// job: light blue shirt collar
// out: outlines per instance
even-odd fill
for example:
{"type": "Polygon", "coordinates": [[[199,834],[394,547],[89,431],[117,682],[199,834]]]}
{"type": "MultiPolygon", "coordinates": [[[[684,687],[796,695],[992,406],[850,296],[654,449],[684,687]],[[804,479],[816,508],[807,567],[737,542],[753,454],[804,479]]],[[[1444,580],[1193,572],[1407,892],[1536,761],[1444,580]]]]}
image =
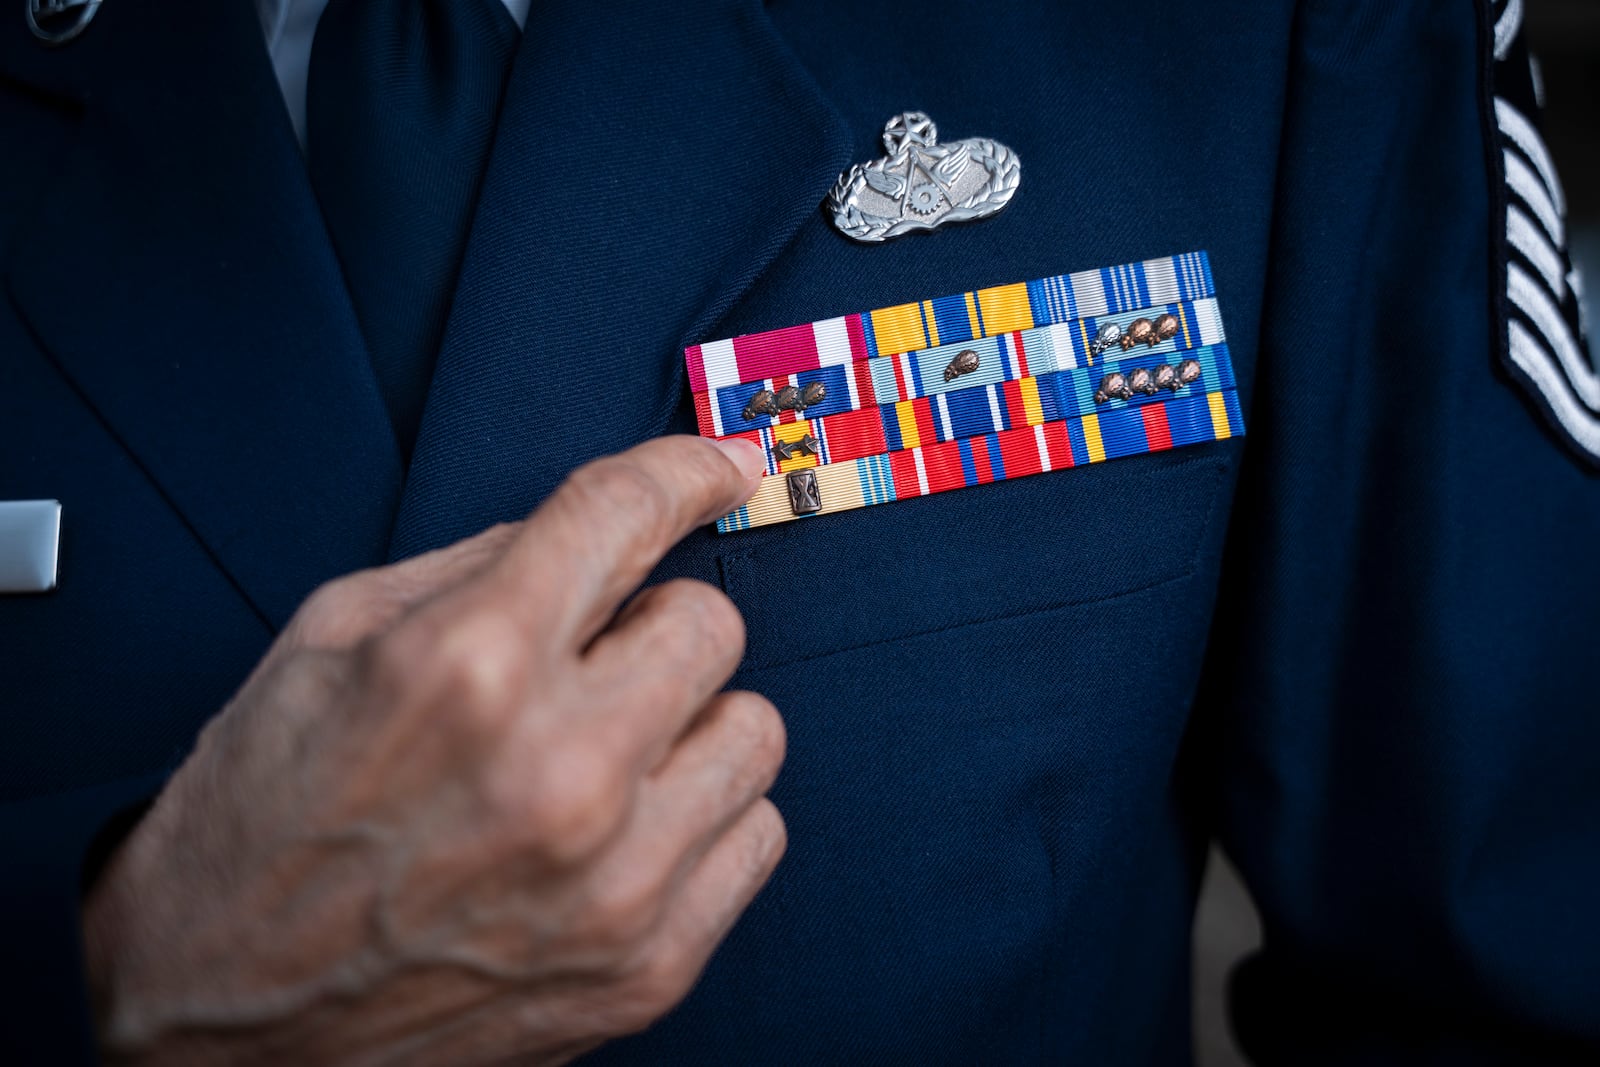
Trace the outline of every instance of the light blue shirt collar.
{"type": "MultiPolygon", "coordinates": [[[[303,149],[306,141],[306,91],[309,63],[316,26],[329,0],[256,0],[269,55],[298,139],[303,149]]],[[[520,28],[525,26],[531,0],[500,0],[520,28]]]]}

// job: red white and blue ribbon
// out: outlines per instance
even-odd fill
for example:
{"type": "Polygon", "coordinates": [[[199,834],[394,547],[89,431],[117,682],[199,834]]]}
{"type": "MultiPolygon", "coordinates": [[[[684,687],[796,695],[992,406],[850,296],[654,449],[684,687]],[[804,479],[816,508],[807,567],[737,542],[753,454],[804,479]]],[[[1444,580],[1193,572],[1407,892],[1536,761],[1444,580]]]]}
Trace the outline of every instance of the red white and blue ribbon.
{"type": "Polygon", "coordinates": [[[707,437],[746,437],[766,449],[769,473],[752,501],[718,522],[719,531],[728,532],[1117,458],[1226,439],[1244,432],[1233,371],[1205,253],[1194,254],[1006,286],[698,346],[687,350],[700,430],[707,437]],[[1199,374],[1186,384],[1124,399],[1095,399],[1106,375],[1177,364],[1192,359],[1199,374]],[[817,382],[827,385],[827,397],[804,412],[742,418],[754,392],[817,382]],[[1137,318],[1154,320],[1165,313],[1179,323],[1173,336],[1151,346],[1093,348],[1099,330],[1114,322],[1124,333],[1137,318]],[[793,512],[787,478],[806,469],[815,480],[822,507],[803,516],[793,512]],[[944,369],[966,349],[977,354],[977,367],[946,380],[944,369]]]}

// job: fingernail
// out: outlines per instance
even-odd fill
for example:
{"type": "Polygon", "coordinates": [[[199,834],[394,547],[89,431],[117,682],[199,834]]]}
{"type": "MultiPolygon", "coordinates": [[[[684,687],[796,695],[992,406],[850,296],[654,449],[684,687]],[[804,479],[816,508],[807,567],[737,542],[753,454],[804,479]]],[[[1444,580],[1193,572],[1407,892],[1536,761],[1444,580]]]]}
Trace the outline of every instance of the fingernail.
{"type": "Polygon", "coordinates": [[[740,471],[746,479],[754,479],[765,473],[766,467],[764,455],[759,446],[741,437],[712,441],[740,471]]]}

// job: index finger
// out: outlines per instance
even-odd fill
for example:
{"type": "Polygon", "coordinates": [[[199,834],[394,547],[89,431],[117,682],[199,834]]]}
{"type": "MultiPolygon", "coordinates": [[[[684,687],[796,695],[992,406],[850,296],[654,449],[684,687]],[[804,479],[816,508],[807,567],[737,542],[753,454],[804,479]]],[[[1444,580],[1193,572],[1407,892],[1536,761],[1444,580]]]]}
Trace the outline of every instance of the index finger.
{"type": "Polygon", "coordinates": [[[744,439],[714,440],[681,435],[652,440],[622,453],[598,459],[574,471],[554,494],[528,519],[496,568],[492,579],[526,605],[538,598],[537,610],[582,645],[605,625],[626,596],[634,592],[664,555],[689,532],[734,510],[754,493],[766,468],[760,447],[744,439]]]}

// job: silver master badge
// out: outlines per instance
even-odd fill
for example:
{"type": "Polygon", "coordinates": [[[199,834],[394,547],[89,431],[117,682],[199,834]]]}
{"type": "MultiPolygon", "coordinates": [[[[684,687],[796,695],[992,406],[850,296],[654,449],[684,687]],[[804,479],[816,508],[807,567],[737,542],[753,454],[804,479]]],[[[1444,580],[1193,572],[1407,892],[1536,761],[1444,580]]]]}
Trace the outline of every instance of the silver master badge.
{"type": "Polygon", "coordinates": [[[882,137],[889,155],[867,164],[855,164],[838,179],[825,204],[836,227],[849,238],[864,242],[880,242],[911,232],[932,230],[945,223],[985,218],[996,214],[1012,199],[1020,183],[1020,162],[1012,149],[988,138],[971,138],[939,145],[934,122],[922,112],[907,112],[891,119],[882,137]]]}
{"type": "Polygon", "coordinates": [[[61,45],[75,39],[87,26],[97,13],[101,0],[27,0],[26,14],[27,24],[35,36],[49,45],[61,45]]]}

